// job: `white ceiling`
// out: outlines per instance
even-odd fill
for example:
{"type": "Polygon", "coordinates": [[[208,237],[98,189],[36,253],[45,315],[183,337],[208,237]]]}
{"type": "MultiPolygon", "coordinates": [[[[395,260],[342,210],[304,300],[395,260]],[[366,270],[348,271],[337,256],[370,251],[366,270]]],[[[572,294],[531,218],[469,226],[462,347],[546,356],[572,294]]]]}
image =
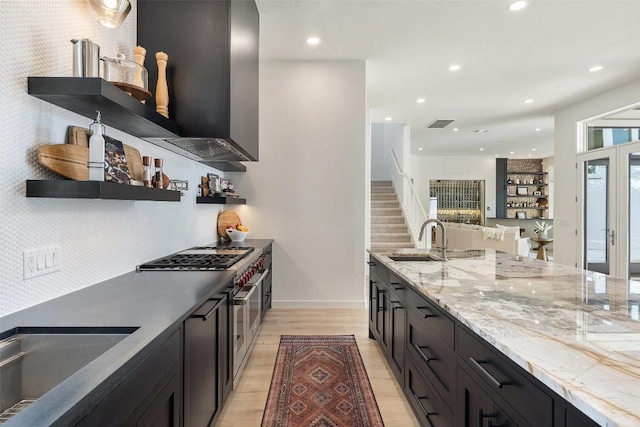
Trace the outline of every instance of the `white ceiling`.
{"type": "Polygon", "coordinates": [[[545,157],[553,155],[553,113],[557,109],[640,77],[640,0],[530,0],[527,8],[517,12],[507,10],[508,0],[257,0],[261,18],[261,59],[331,60],[366,60],[368,101],[372,122],[384,122],[384,117],[393,117],[392,123],[406,123],[411,127],[412,153],[429,155],[524,157],[545,157]],[[437,119],[455,119],[454,123],[443,129],[427,129],[423,127],[437,119]],[[307,45],[305,39],[311,35],[322,38],[318,46],[307,45]],[[594,73],[587,70],[593,65],[602,65],[605,69],[594,73]],[[451,64],[461,64],[460,72],[447,71],[451,64]],[[421,96],[427,100],[422,105],[415,102],[421,96]],[[535,99],[530,105],[522,102],[527,98],[535,99]],[[473,133],[477,129],[488,129],[487,133],[473,133]]]}

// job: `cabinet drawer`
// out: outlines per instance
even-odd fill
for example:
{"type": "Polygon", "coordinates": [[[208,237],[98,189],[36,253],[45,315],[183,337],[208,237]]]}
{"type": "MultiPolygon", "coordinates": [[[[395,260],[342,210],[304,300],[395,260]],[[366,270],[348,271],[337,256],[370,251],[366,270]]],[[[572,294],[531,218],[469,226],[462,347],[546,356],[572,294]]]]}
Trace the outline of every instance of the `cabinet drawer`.
{"type": "Polygon", "coordinates": [[[442,340],[453,350],[455,347],[455,324],[453,320],[446,315],[437,307],[432,303],[412,289],[407,288],[406,293],[407,303],[408,309],[413,309],[418,315],[422,317],[422,326],[423,328],[432,330],[439,335],[442,340]]]}
{"type": "Polygon", "coordinates": [[[406,282],[393,272],[389,272],[389,283],[391,292],[396,296],[399,301],[404,302],[406,298],[406,290],[408,286],[406,282]]]}
{"type": "Polygon", "coordinates": [[[469,369],[485,388],[489,388],[494,394],[506,402],[523,418],[533,426],[547,427],[553,425],[553,399],[539,388],[531,381],[524,376],[528,373],[519,373],[520,368],[488,344],[483,342],[464,329],[459,327],[459,355],[471,369],[469,369]]]}
{"type": "Polygon", "coordinates": [[[382,283],[388,286],[389,282],[389,270],[379,261],[374,258],[375,257],[370,256],[370,259],[368,263],[370,267],[370,279],[374,276],[382,283]]]}
{"type": "Polygon", "coordinates": [[[407,355],[405,369],[405,393],[419,421],[422,426],[439,427],[450,427],[454,425],[454,418],[453,414],[440,398],[430,382],[422,374],[420,370],[416,368],[416,363],[410,355],[407,355]]]}
{"type": "Polygon", "coordinates": [[[407,352],[412,355],[417,364],[449,407],[453,408],[454,396],[454,390],[456,366],[457,361],[455,353],[434,331],[423,327],[424,322],[422,318],[412,310],[409,310],[407,316],[407,340],[406,344],[407,352]]]}

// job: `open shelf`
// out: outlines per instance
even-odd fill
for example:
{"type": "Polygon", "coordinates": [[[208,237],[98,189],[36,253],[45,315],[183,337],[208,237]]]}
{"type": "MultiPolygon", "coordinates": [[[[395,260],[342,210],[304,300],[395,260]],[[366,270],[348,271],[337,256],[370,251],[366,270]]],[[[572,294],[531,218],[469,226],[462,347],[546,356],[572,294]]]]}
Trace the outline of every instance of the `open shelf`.
{"type": "Polygon", "coordinates": [[[27,180],[26,185],[26,197],[58,198],[102,199],[119,200],[133,200],[164,201],[179,202],[182,194],[178,191],[157,189],[140,186],[136,186],[97,181],[53,180],[27,180]]]}
{"type": "Polygon", "coordinates": [[[199,162],[223,171],[245,172],[246,168],[242,163],[235,161],[214,160],[210,161],[204,160],[193,154],[165,141],[165,138],[181,138],[180,129],[175,122],[157,113],[153,107],[143,104],[128,94],[112,84],[101,78],[93,77],[28,77],[28,93],[33,96],[55,105],[93,120],[96,116],[96,111],[101,111],[102,122],[109,126],[195,161],[199,162]]]}
{"type": "Polygon", "coordinates": [[[246,204],[246,199],[242,198],[222,197],[210,197],[196,197],[196,204],[246,204]]]}
{"type": "Polygon", "coordinates": [[[507,171],[506,174],[509,175],[546,175],[549,173],[547,172],[537,172],[533,171],[527,172],[511,172],[507,171]]]}
{"type": "Polygon", "coordinates": [[[151,107],[142,103],[102,78],[74,77],[28,77],[28,94],[91,119],[95,119],[97,110],[101,111],[103,123],[129,134],[141,138],[149,138],[178,137],[179,133],[178,126],[172,121],[159,114],[151,107]]]}

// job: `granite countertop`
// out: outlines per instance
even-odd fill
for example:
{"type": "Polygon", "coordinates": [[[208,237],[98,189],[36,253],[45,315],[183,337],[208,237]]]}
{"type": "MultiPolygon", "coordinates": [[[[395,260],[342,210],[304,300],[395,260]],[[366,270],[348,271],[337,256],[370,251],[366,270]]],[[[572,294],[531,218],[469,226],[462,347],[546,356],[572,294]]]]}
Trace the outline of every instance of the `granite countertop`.
{"type": "MultiPolygon", "coordinates": [[[[372,251],[371,255],[407,281],[418,291],[436,303],[516,363],[602,426],[640,426],[640,282],[613,278],[602,274],[490,250],[450,251],[447,261],[392,261],[392,251],[372,251]]],[[[434,254],[441,255],[441,250],[434,250],[434,254]]]]}
{"type": "MultiPolygon", "coordinates": [[[[18,327],[75,327],[134,327],[138,329],[40,398],[4,425],[50,425],[56,423],[63,425],[73,424],[92,407],[106,396],[108,392],[134,369],[136,365],[154,351],[176,330],[186,317],[231,280],[235,273],[233,269],[224,271],[131,272],[0,318],[0,333],[18,327]]],[[[265,249],[273,240],[247,240],[244,245],[265,249]]]]}

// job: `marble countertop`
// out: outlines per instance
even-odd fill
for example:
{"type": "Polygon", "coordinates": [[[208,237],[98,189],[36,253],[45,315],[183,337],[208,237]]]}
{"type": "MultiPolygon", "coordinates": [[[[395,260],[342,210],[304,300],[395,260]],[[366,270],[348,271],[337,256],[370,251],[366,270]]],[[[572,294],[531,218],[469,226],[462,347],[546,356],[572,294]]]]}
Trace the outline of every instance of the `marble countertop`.
{"type": "MultiPolygon", "coordinates": [[[[380,261],[516,363],[602,426],[640,426],[640,282],[613,278],[602,274],[490,250],[448,251],[446,262],[432,261],[395,261],[388,257],[394,253],[387,251],[372,251],[371,255],[380,261]]],[[[441,250],[433,250],[433,254],[441,254],[441,250]]]]}

